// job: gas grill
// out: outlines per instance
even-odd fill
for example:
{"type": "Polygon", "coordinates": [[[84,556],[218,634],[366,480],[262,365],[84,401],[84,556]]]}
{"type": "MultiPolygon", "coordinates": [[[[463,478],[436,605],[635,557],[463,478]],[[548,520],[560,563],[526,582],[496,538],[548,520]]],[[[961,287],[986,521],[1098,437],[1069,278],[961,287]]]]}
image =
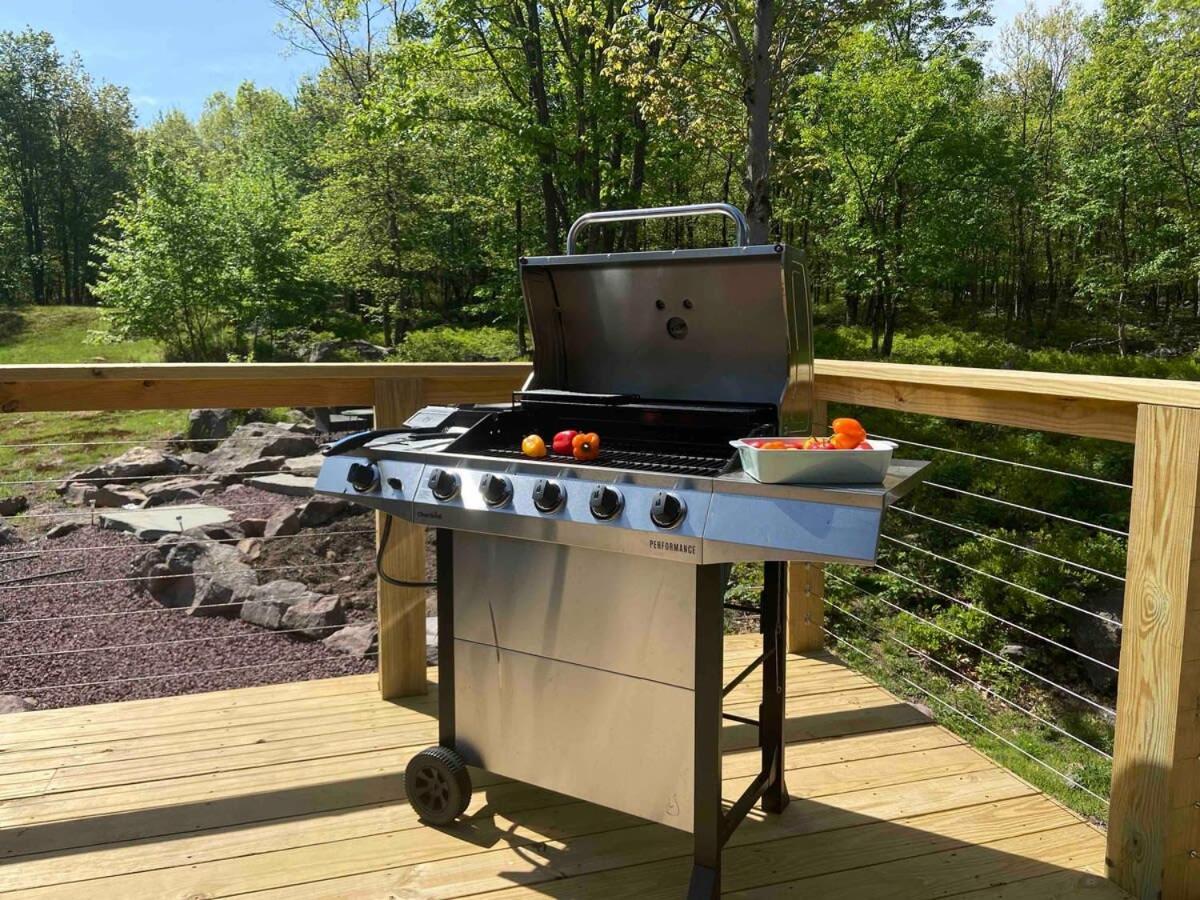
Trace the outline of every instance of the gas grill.
{"type": "Polygon", "coordinates": [[[572,225],[565,256],[521,259],[522,288],[535,346],[532,376],[509,404],[425,408],[396,430],[355,435],[329,447],[316,488],[436,530],[439,637],[439,745],[415,756],[405,773],[409,799],[425,822],[447,825],[466,809],[471,794],[469,764],[693,833],[695,858],[688,898],[719,897],[721,847],[755,803],[776,814],[788,804],[784,773],[786,560],[874,563],[885,508],[919,481],[923,463],[895,461],[883,485],[813,486],[759,484],[743,473],[730,441],[745,436],[812,433],[811,319],[802,256],[784,245],[747,246],[745,221],[733,206],[709,205],[589,214],[572,225]],[[589,223],[708,213],[727,215],[737,224],[738,247],[610,254],[575,254],[577,232],[589,223]],[[764,562],[760,613],[763,652],[728,684],[723,683],[724,594],[733,562],[764,562]],[[721,737],[723,720],[754,728],[761,751],[761,772],[726,811],[721,798],[721,737]],[[530,459],[519,448],[526,434],[549,438],[567,428],[600,434],[600,457],[583,461],[561,455],[530,459]],[[761,666],[762,692],[756,710],[723,711],[722,699],[761,666]]]}

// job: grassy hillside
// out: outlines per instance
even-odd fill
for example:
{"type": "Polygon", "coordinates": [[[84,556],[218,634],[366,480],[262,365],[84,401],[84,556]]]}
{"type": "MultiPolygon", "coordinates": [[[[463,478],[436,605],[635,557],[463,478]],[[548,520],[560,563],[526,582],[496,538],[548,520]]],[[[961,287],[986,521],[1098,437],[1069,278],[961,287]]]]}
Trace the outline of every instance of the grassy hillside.
{"type": "Polygon", "coordinates": [[[35,364],[109,362],[157,362],[163,359],[162,349],[157,343],[147,340],[107,344],[87,344],[88,333],[101,327],[100,310],[92,307],[67,306],[25,307],[17,311],[0,311],[0,364],[35,364]]]}
{"type": "MultiPolygon", "coordinates": [[[[64,474],[94,462],[117,455],[135,443],[166,438],[182,429],[187,413],[179,411],[35,413],[0,416],[0,469],[6,473],[5,480],[25,483],[0,485],[0,496],[23,493],[34,497],[47,495],[64,474]]],[[[151,340],[109,344],[87,344],[88,332],[100,327],[99,311],[93,307],[31,307],[16,312],[0,310],[0,365],[105,362],[161,362],[162,349],[151,340]]]]}

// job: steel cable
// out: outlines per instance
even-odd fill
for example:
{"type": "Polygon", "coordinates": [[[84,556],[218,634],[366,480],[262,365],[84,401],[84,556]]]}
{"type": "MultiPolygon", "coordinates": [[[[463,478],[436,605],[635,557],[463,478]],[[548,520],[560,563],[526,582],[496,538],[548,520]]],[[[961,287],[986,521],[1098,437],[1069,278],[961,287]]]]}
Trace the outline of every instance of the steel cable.
{"type": "Polygon", "coordinates": [[[925,485],[950,492],[1034,514],[1045,516],[1069,523],[1104,531],[1123,537],[1128,538],[1128,532],[1118,529],[1066,516],[1048,511],[985,495],[932,481],[924,481],[925,485]]]}
{"type": "MultiPolygon", "coordinates": [[[[1106,806],[1109,802],[1108,798],[1096,793],[1076,780],[987,726],[968,713],[961,710],[900,673],[893,672],[893,676],[908,684],[909,686],[953,713],[962,717],[1035,763],[1062,779],[1068,784],[1088,794],[1106,806]]],[[[823,626],[822,631],[839,642],[873,662],[877,662],[875,657],[823,626]]]]}

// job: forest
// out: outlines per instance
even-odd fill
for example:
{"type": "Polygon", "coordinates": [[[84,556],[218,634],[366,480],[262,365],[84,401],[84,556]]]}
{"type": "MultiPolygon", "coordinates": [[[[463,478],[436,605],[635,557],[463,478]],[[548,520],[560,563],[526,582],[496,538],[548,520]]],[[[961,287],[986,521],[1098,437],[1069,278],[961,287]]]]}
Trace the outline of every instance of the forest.
{"type": "MultiPolygon", "coordinates": [[[[511,358],[527,352],[514,266],[518,255],[561,252],[567,225],[588,210],[726,200],[745,209],[756,241],[781,240],[806,249],[826,353],[903,358],[903,336],[924,338],[926,355],[993,354],[1018,363],[1053,350],[1070,354],[1042,365],[1138,371],[1172,359],[1189,372],[1200,332],[1200,10],[1194,0],[1111,0],[1088,16],[1070,2],[1020,14],[986,46],[977,31],[992,20],[987,0],[801,0],[787,3],[656,0],[479,3],[475,0],[277,0],[280,48],[317,56],[322,67],[290,97],[245,82],[233,95],[214,93],[196,121],[172,111],[139,128],[125,87],[98,83],[45,32],[0,33],[0,304],[101,304],[112,337],[160,339],[177,359],[288,359],[319,336],[369,339],[404,357],[511,358]]],[[[698,220],[588,232],[590,250],[708,245],[730,239],[725,227],[698,220]]]]}

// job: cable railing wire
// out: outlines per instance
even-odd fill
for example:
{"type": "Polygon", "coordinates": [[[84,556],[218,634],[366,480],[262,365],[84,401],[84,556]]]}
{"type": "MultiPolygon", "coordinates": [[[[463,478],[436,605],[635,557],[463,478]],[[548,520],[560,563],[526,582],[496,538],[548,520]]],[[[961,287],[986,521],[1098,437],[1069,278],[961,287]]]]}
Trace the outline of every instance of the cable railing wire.
{"type": "Polygon", "coordinates": [[[114,644],[94,647],[78,648],[71,648],[6,655],[0,656],[0,661],[83,654],[136,649],[145,649],[163,646],[204,643],[269,637],[274,635],[307,634],[317,631],[339,630],[347,627],[345,624],[286,629],[260,629],[233,634],[122,644],[114,644]]]}
{"type": "Polygon", "coordinates": [[[1129,533],[1123,530],[1071,517],[1034,507],[1027,506],[1013,502],[932,481],[925,480],[924,485],[980,500],[1020,510],[1029,513],[1044,516],[1069,523],[1102,531],[1123,537],[1128,538],[1129,533]]]}
{"type": "MultiPolygon", "coordinates": [[[[26,585],[0,585],[0,590],[27,590],[34,587],[41,589],[56,587],[67,587],[127,583],[193,577],[193,572],[163,575],[133,576],[118,578],[52,582],[48,584],[26,585]]],[[[374,555],[368,558],[295,565],[286,565],[255,568],[255,572],[284,571],[302,571],[321,568],[340,567],[357,562],[374,565],[374,555]]],[[[93,598],[75,598],[81,601],[89,601],[93,598]]]]}
{"type": "Polygon", "coordinates": [[[892,437],[872,433],[871,437],[911,446],[963,456],[984,461],[1036,471],[1124,489],[1132,489],[1132,484],[1069,471],[1051,468],[1013,460],[989,456],[962,450],[892,437]]]}
{"type": "MultiPolygon", "coordinates": [[[[179,678],[202,675],[211,675],[229,672],[293,665],[312,665],[320,661],[313,658],[302,658],[247,665],[140,676],[130,676],[113,679],[54,684],[55,685],[0,688],[0,693],[17,694],[25,694],[43,691],[99,686],[179,678]]],[[[378,656],[377,652],[365,654],[365,658],[374,658],[378,656]]]]}
{"type": "Polygon", "coordinates": [[[905,581],[919,589],[943,598],[1025,634],[1078,657],[1088,662],[1102,667],[1116,673],[1119,668],[1026,627],[996,614],[976,604],[952,595],[918,581],[910,577],[881,565],[877,564],[876,569],[892,577],[905,581]]]}
{"type": "Polygon", "coordinates": [[[919,649],[896,637],[885,632],[877,625],[867,621],[826,598],[826,604],[910,652],[916,654],[929,663],[938,667],[979,691],[1064,736],[1110,761],[1113,757],[1110,753],[1080,738],[1040,715],[1015,702],[919,649]]]}
{"type": "Polygon", "coordinates": [[[954,523],[898,506],[891,506],[892,510],[908,516],[917,518],[965,533],[983,539],[1085,571],[1123,583],[1126,581],[1124,577],[1072,560],[1061,557],[1024,545],[1013,542],[954,523]]]}
{"type": "MultiPolygon", "coordinates": [[[[133,543],[92,545],[80,547],[54,547],[8,554],[0,553],[0,564],[12,561],[18,561],[52,555],[100,551],[133,550],[149,548],[153,544],[133,543]]],[[[266,543],[293,540],[305,538],[314,539],[345,535],[375,534],[375,528],[366,528],[337,531],[316,531],[285,535],[260,536],[254,538],[246,537],[266,543]]],[[[218,543],[231,544],[236,542],[226,538],[190,538],[191,542],[199,544],[214,544],[218,543]]]]}
{"type": "Polygon", "coordinates": [[[870,592],[848,580],[828,571],[828,577],[856,591],[863,596],[879,602],[976,650],[992,658],[1032,677],[1068,696],[1089,705],[1110,716],[1115,717],[1115,710],[1091,699],[979,644],[901,606],[878,594],[870,592]]]}
{"type": "Polygon", "coordinates": [[[956,560],[885,534],[880,534],[881,538],[890,542],[956,566],[962,569],[1006,585],[1055,604],[1092,617],[1106,623],[1122,627],[1121,623],[1104,615],[1034,589],[982,570],[956,560]]]}
{"type": "MultiPolygon", "coordinates": [[[[913,689],[937,703],[952,713],[965,719],[1030,760],[1060,778],[1069,785],[1091,796],[1105,806],[1109,803],[1108,798],[1096,793],[1075,779],[1000,734],[971,715],[950,703],[898,672],[892,674],[913,689]]],[[[831,631],[823,626],[822,631],[837,641],[873,662],[877,662],[876,658],[871,654],[831,631]]]]}

